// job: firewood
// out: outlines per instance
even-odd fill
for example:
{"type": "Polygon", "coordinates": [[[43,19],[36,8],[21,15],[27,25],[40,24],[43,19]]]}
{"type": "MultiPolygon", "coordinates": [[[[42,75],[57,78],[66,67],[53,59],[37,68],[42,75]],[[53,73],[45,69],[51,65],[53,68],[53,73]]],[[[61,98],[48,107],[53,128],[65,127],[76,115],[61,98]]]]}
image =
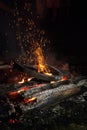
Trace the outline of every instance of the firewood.
{"type": "Polygon", "coordinates": [[[53,75],[47,75],[42,73],[38,73],[36,69],[32,66],[33,67],[29,66],[31,67],[27,66],[29,67],[22,65],[21,64],[16,62],[15,65],[16,63],[16,67],[19,67],[17,68],[27,73],[29,76],[34,77],[41,80],[45,81],[49,81],[47,82],[52,81],[56,81],[62,78],[62,75],[55,76],[53,75]]]}
{"type": "Polygon", "coordinates": [[[28,98],[29,96],[31,97],[35,97],[37,98],[37,102],[36,102],[33,104],[27,104],[29,105],[25,110],[25,106],[23,111],[35,109],[39,109],[41,110],[48,109],[52,107],[54,107],[61,102],[72,96],[76,96],[74,95],[79,94],[86,92],[87,90],[87,79],[85,79],[83,80],[78,82],[77,84],[71,83],[64,85],[59,85],[59,87],[57,83],[54,83],[51,87],[51,84],[49,84],[49,87],[47,84],[46,89],[42,90],[43,88],[44,87],[40,88],[42,87],[38,88],[40,87],[36,88],[33,88],[26,92],[25,91],[24,97],[28,98]],[[49,88],[50,86],[50,89],[47,89],[47,87],[49,88]]]}

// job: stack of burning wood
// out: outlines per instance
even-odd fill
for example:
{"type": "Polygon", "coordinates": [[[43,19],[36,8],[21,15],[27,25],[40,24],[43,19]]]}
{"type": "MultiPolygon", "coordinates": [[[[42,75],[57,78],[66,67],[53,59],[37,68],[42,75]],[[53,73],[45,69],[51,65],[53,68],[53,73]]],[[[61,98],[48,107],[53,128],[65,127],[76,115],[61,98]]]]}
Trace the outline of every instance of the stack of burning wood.
{"type": "Polygon", "coordinates": [[[1,84],[0,87],[0,120],[8,120],[11,118],[19,119],[21,116],[22,115],[29,111],[40,110],[46,110],[51,109],[58,105],[61,102],[66,100],[66,99],[76,95],[76,94],[80,94],[78,95],[85,93],[87,90],[87,77],[85,76],[80,76],[72,78],[70,76],[68,72],[66,74],[59,70],[51,66],[51,68],[58,72],[54,75],[48,75],[38,72],[37,69],[32,66],[28,66],[22,65],[18,63],[15,63],[15,66],[12,67],[15,68],[15,67],[23,72],[28,73],[26,74],[30,76],[28,77],[32,77],[29,81],[22,83],[5,84],[1,84]]]}

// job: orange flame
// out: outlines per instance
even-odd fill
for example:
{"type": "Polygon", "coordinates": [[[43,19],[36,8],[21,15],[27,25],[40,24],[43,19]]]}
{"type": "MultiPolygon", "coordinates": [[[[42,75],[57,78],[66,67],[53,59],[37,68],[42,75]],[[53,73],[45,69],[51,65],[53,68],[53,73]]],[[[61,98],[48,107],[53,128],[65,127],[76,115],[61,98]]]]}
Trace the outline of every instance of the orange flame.
{"type": "Polygon", "coordinates": [[[45,65],[45,59],[43,53],[43,51],[40,45],[37,43],[36,46],[36,50],[35,48],[34,55],[36,56],[36,60],[35,58],[36,62],[37,66],[38,64],[38,72],[42,72],[48,75],[52,75],[50,72],[49,68],[45,65]]]}

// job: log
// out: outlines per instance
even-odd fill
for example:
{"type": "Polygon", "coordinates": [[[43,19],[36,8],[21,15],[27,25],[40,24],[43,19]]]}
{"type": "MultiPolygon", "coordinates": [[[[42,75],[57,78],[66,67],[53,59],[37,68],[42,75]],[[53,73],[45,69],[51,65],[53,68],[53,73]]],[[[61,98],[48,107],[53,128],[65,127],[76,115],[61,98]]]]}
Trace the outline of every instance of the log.
{"type": "MultiPolygon", "coordinates": [[[[56,106],[60,104],[62,102],[71,97],[74,97],[76,95],[81,94],[87,91],[87,77],[84,77],[84,79],[79,78],[78,82],[75,83],[70,81],[70,80],[66,82],[60,82],[56,81],[56,82],[52,84],[50,83],[44,84],[40,84],[29,86],[29,90],[27,90],[23,92],[18,93],[18,96],[14,97],[19,99],[17,100],[16,98],[15,102],[15,105],[21,110],[23,114],[22,116],[29,112],[33,111],[38,111],[43,110],[43,111],[47,110],[52,109],[56,106]],[[23,102],[27,99],[29,99],[29,102],[25,103],[23,102]],[[33,102],[30,102],[30,101],[32,98],[35,99],[33,102]]],[[[9,115],[8,113],[9,113],[8,111],[10,111],[11,114],[15,108],[15,112],[16,114],[16,110],[14,105],[14,101],[12,100],[10,100],[10,96],[7,95],[11,92],[17,92],[19,91],[17,90],[21,91],[19,90],[24,86],[17,86],[13,85],[11,86],[5,86],[3,89],[4,93],[2,96],[0,93],[1,99],[1,104],[2,102],[2,97],[3,99],[3,104],[5,108],[5,104],[7,104],[8,110],[6,109],[6,115],[4,115],[4,110],[2,106],[1,108],[3,117],[8,117],[12,114],[9,115]],[[7,91],[6,92],[6,87],[9,90],[7,91]],[[13,105],[13,108],[11,108],[11,105],[13,105]],[[12,90],[13,88],[13,91],[12,90]]]]}
{"type": "Polygon", "coordinates": [[[9,65],[0,65],[0,70],[5,69],[10,69],[13,68],[9,65]]]}
{"type": "Polygon", "coordinates": [[[61,85],[58,87],[59,86],[55,86],[58,84],[52,85],[52,88],[44,90],[45,91],[35,91],[35,89],[31,89],[31,93],[30,94],[30,90],[26,92],[25,93],[25,97],[28,98],[29,96],[32,97],[36,97],[37,99],[37,101],[36,102],[32,104],[28,104],[28,106],[25,106],[24,104],[23,110],[24,112],[30,110],[30,111],[33,110],[44,110],[55,107],[56,105],[65,100],[68,98],[72,97],[70,96],[75,96],[76,94],[80,94],[85,92],[86,90],[87,92],[87,79],[85,79],[81,81],[81,79],[77,84],[71,83],[70,83],[66,85],[61,85]],[[54,85],[54,89],[53,87],[54,85]]]}
{"type": "Polygon", "coordinates": [[[19,67],[17,68],[24,72],[26,72],[29,76],[34,77],[43,81],[48,81],[48,82],[52,81],[56,81],[62,79],[63,75],[62,74],[56,75],[58,76],[51,75],[47,75],[42,73],[38,73],[36,69],[32,66],[33,67],[29,66],[28,67],[23,65],[22,65],[19,63],[15,62],[16,68],[19,67]]]}

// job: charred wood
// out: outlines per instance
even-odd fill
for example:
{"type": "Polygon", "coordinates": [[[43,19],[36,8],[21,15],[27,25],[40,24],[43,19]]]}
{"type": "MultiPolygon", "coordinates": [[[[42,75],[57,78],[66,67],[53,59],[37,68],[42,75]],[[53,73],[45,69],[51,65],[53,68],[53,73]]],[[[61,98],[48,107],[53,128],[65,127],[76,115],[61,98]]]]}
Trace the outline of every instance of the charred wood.
{"type": "Polygon", "coordinates": [[[27,66],[29,67],[22,65],[21,64],[16,62],[17,63],[15,63],[18,68],[22,71],[26,72],[28,75],[36,78],[41,80],[50,82],[51,81],[56,81],[61,79],[63,75],[62,74],[57,76],[51,75],[50,76],[42,73],[38,73],[36,69],[32,66],[33,67],[29,66],[31,67],[27,66]]]}

